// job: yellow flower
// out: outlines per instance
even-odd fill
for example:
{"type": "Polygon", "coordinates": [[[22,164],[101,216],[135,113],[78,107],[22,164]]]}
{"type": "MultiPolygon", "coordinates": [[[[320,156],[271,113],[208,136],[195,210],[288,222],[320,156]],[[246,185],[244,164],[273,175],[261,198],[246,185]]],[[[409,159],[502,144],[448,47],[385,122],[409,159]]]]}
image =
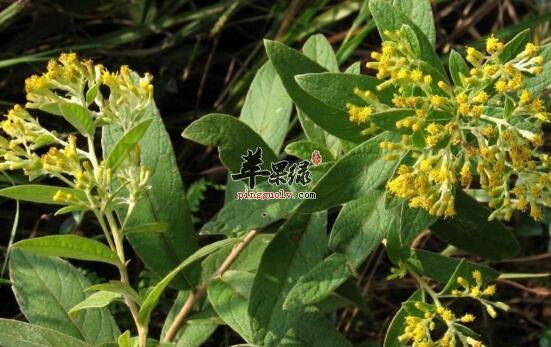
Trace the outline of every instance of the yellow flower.
{"type": "Polygon", "coordinates": [[[462,167],[460,173],[460,181],[462,186],[465,187],[469,187],[472,181],[472,173],[471,175],[470,165],[468,161],[466,161],[462,167]]]}
{"type": "Polygon", "coordinates": [[[351,104],[347,104],[349,119],[352,122],[360,124],[365,123],[368,121],[369,117],[373,112],[372,108],[368,106],[363,107],[359,107],[351,104]]]}
{"type": "Polygon", "coordinates": [[[472,276],[475,281],[480,282],[482,279],[482,275],[480,271],[478,270],[476,270],[472,272],[472,276]]]}
{"type": "Polygon", "coordinates": [[[500,93],[504,93],[506,91],[507,87],[507,82],[501,79],[497,81],[494,86],[496,91],[500,93]]]}
{"type": "Polygon", "coordinates": [[[460,115],[467,116],[470,112],[471,107],[466,103],[461,103],[463,104],[459,104],[458,111],[460,115]]]}
{"type": "Polygon", "coordinates": [[[469,323],[474,321],[475,320],[475,316],[469,313],[463,315],[460,319],[461,322],[465,323],[469,323]]]}
{"type": "Polygon", "coordinates": [[[432,95],[430,100],[431,104],[432,105],[436,107],[440,107],[444,105],[445,104],[445,100],[442,96],[434,95],[432,95]]]}
{"type": "Polygon", "coordinates": [[[523,52],[524,53],[529,56],[531,56],[537,54],[538,51],[538,47],[534,44],[530,42],[528,43],[527,43],[523,52]]]}
{"type": "Polygon", "coordinates": [[[442,128],[441,126],[435,123],[431,123],[426,127],[426,131],[431,135],[435,135],[441,132],[442,128]]]}
{"type": "Polygon", "coordinates": [[[540,221],[543,219],[543,215],[541,209],[535,204],[531,204],[530,215],[535,221],[540,221]]]}
{"type": "Polygon", "coordinates": [[[455,318],[454,314],[448,309],[441,306],[438,306],[436,311],[446,322],[450,322],[454,320],[455,318]]]}
{"type": "Polygon", "coordinates": [[[527,90],[525,89],[521,91],[519,98],[519,103],[521,106],[526,105],[530,102],[531,98],[530,92],[527,90]]]}
{"type": "Polygon", "coordinates": [[[499,69],[498,65],[494,64],[485,64],[482,69],[482,72],[484,76],[489,77],[493,76],[499,69]]]}
{"type": "Polygon", "coordinates": [[[479,103],[483,104],[487,102],[489,97],[488,95],[485,91],[481,91],[474,97],[472,98],[473,102],[479,103]]]}
{"type": "Polygon", "coordinates": [[[432,83],[432,76],[428,75],[425,75],[423,78],[423,82],[428,85],[432,83]]]}
{"type": "Polygon", "coordinates": [[[466,60],[474,66],[480,66],[484,57],[484,55],[473,47],[467,47],[467,51],[466,60]]]}
{"type": "Polygon", "coordinates": [[[33,75],[31,76],[25,80],[25,90],[27,94],[29,94],[38,91],[42,89],[47,88],[48,84],[47,80],[43,77],[37,75],[33,75]]]}
{"type": "Polygon", "coordinates": [[[478,118],[482,115],[483,111],[483,109],[482,105],[473,105],[470,110],[471,115],[476,118],[478,118]]]}
{"type": "Polygon", "coordinates": [[[467,103],[468,99],[467,95],[463,92],[459,93],[461,94],[456,95],[455,99],[458,104],[463,104],[467,103]]]}
{"type": "Polygon", "coordinates": [[[493,296],[496,292],[496,286],[494,285],[490,285],[483,290],[482,294],[486,296],[493,296]]]}
{"type": "Polygon", "coordinates": [[[503,49],[503,43],[501,42],[492,34],[486,41],[486,51],[490,54],[498,53],[502,51],[503,49]]]}
{"type": "Polygon", "coordinates": [[[421,71],[422,70],[416,69],[411,72],[410,77],[414,82],[421,82],[419,81],[423,80],[423,75],[421,71]]]}

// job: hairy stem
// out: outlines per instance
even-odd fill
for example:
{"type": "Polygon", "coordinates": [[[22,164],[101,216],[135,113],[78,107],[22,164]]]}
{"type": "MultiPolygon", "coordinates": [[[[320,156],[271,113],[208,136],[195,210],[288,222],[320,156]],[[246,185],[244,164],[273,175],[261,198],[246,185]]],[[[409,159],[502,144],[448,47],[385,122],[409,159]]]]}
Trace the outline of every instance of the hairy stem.
{"type": "Polygon", "coordinates": [[[205,295],[209,284],[213,281],[221,277],[231,266],[242,252],[250,243],[254,239],[257,234],[257,230],[250,230],[240,243],[236,244],[228,256],[217,270],[212,275],[208,280],[199,287],[192,291],[181,309],[170,326],[164,338],[164,342],[171,342],[174,338],[179,329],[183,324],[197,302],[200,299],[205,295]]]}

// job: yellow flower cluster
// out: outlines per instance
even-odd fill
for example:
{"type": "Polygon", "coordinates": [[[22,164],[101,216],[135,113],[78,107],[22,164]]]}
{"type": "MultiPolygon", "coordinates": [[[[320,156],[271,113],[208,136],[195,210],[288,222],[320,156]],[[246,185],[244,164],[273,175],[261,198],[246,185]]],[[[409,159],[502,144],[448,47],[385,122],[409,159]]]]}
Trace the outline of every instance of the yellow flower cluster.
{"type": "Polygon", "coordinates": [[[472,346],[483,347],[484,345],[480,341],[464,335],[457,327],[467,323],[473,322],[476,318],[473,314],[467,313],[458,318],[451,310],[439,305],[433,305],[422,302],[415,302],[414,306],[419,311],[418,315],[406,315],[404,331],[398,338],[401,343],[405,343],[415,347],[452,347],[459,346],[459,340],[463,346],[472,346]],[[446,327],[445,331],[440,337],[435,339],[435,335],[434,331],[438,320],[442,322],[446,327]]]}
{"type": "Polygon", "coordinates": [[[56,60],[52,59],[48,63],[46,72],[41,75],[33,75],[25,80],[25,88],[27,95],[27,108],[34,108],[43,109],[48,112],[53,110],[47,107],[63,101],[86,105],[85,94],[86,90],[97,84],[104,69],[103,65],[94,65],[91,60],[80,61],[75,53],[64,53],[56,60]]]}
{"type": "Polygon", "coordinates": [[[551,206],[551,174],[549,170],[551,159],[539,150],[543,143],[541,124],[549,121],[549,114],[545,109],[543,101],[524,87],[526,79],[542,73],[544,60],[535,44],[527,43],[522,51],[512,58],[503,55],[506,45],[494,36],[487,38],[485,53],[468,46],[466,59],[473,67],[466,73],[456,72],[455,85],[450,83],[414,53],[406,29],[385,33],[381,51],[371,53],[374,61],[367,63],[367,67],[377,70],[377,78],[382,80],[377,87],[378,90],[391,87],[395,90],[391,105],[382,104],[370,91],[353,91],[365,101],[365,105],[348,105],[350,120],[358,124],[369,123],[375,113],[392,110],[403,110],[403,117],[395,122],[395,130],[403,134],[400,143],[381,143],[381,147],[387,151],[386,158],[393,159],[406,156],[387,186],[388,190],[397,196],[409,200],[410,206],[423,208],[436,216],[451,216],[455,214],[454,191],[458,185],[468,188],[477,183],[489,195],[491,207],[495,209],[490,218],[509,219],[514,210],[524,211],[529,208],[531,216],[538,221],[542,218],[541,204],[551,206]]]}
{"type": "Polygon", "coordinates": [[[461,286],[463,290],[459,290],[457,289],[453,290],[452,294],[459,296],[483,297],[487,297],[495,295],[496,290],[495,285],[490,285],[483,289],[481,289],[482,285],[482,277],[482,276],[479,270],[473,271],[472,276],[476,284],[472,285],[466,280],[462,277],[458,277],[456,281],[461,286]]]}
{"type": "Polygon", "coordinates": [[[128,68],[128,66],[122,66],[119,72],[115,73],[104,71],[102,75],[102,83],[109,87],[110,92],[108,100],[104,100],[103,109],[103,117],[110,122],[115,122],[123,127],[123,129],[128,129],[140,119],[152,104],[153,88],[151,83],[152,77],[148,72],[142,77],[128,68]]]}
{"type": "MultiPolygon", "coordinates": [[[[56,60],[49,61],[46,72],[41,75],[33,75],[26,80],[25,85],[27,100],[26,108],[34,108],[56,115],[65,116],[60,105],[71,104],[85,110],[96,126],[114,123],[125,131],[136,124],[152,106],[153,89],[151,83],[152,76],[148,74],[141,76],[124,66],[116,73],[111,73],[101,65],[95,65],[89,60],[81,60],[73,53],[63,54],[56,60]],[[103,85],[110,91],[108,96],[103,95],[100,89],[103,85]]],[[[64,136],[44,128],[26,109],[19,105],[15,105],[0,123],[0,170],[21,170],[32,180],[44,175],[57,178],[72,188],[105,196],[111,185],[111,170],[106,167],[106,163],[96,157],[92,135],[86,133],[88,149],[79,148],[77,135],[64,136]],[[36,151],[44,146],[51,146],[47,151],[36,151]]],[[[147,188],[149,173],[138,161],[137,165],[125,165],[117,174],[117,178],[130,195],[129,199],[136,199],[139,192],[147,188]]],[[[52,198],[66,203],[86,205],[90,201],[79,201],[76,197],[60,191],[52,198]]]]}
{"type": "Polygon", "coordinates": [[[442,305],[440,300],[444,298],[454,298],[469,297],[478,301],[485,306],[488,313],[495,319],[496,313],[494,306],[500,309],[507,310],[508,306],[500,302],[492,302],[488,298],[495,294],[496,289],[495,285],[490,285],[482,289],[483,285],[482,275],[480,271],[476,270],[472,272],[473,284],[461,277],[456,278],[459,289],[452,290],[451,295],[438,294],[428,291],[434,301],[434,305],[423,301],[415,301],[413,307],[406,308],[407,315],[405,319],[404,331],[398,338],[401,343],[407,344],[416,347],[420,346],[449,347],[461,346],[484,347],[482,342],[464,334],[467,329],[461,329],[462,325],[474,322],[476,318],[472,313],[465,313],[461,315],[457,315],[448,308],[442,305]],[[435,329],[438,321],[447,329],[437,337],[435,329]]]}
{"type": "Polygon", "coordinates": [[[452,295],[459,297],[469,297],[479,301],[486,309],[489,315],[494,318],[498,315],[494,307],[507,311],[509,307],[505,304],[499,301],[493,302],[486,299],[496,294],[496,286],[492,284],[485,287],[483,285],[482,275],[479,270],[472,271],[472,278],[474,283],[469,281],[462,277],[458,277],[456,281],[459,288],[452,290],[452,295]]]}

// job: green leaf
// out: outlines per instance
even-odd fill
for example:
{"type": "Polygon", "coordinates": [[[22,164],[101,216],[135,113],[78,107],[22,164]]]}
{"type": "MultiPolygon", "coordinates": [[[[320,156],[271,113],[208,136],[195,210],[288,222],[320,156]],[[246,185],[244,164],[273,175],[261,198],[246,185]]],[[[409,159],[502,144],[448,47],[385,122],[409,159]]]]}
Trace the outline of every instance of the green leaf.
{"type": "Polygon", "coordinates": [[[365,139],[366,136],[361,134],[361,129],[349,121],[347,117],[342,117],[342,112],[321,102],[307,93],[299,86],[295,80],[295,76],[300,74],[325,72],[324,68],[292,48],[288,47],[281,43],[265,40],[266,53],[281,79],[283,84],[289,95],[300,111],[316,124],[329,133],[340,138],[357,143],[365,139]]]}
{"type": "Polygon", "coordinates": [[[130,234],[143,233],[166,233],[168,228],[168,224],[166,223],[161,222],[158,222],[154,223],[148,223],[126,228],[121,232],[126,235],[130,234]]]}
{"type": "Polygon", "coordinates": [[[275,346],[281,341],[288,331],[300,318],[298,311],[284,310],[282,306],[287,294],[299,277],[305,274],[321,261],[325,250],[326,213],[310,215],[296,214],[280,227],[276,235],[263,254],[260,265],[251,290],[248,312],[250,316],[254,343],[266,346],[275,346]]]}
{"type": "Polygon", "coordinates": [[[102,262],[116,266],[120,266],[120,261],[116,253],[102,243],[93,239],[75,235],[52,235],[48,236],[22,240],[14,244],[12,248],[25,250],[39,255],[56,256],[73,259],[102,262]]]}
{"type": "Polygon", "coordinates": [[[359,75],[361,72],[361,63],[362,62],[358,61],[349,66],[344,72],[346,74],[354,74],[359,75]]]}
{"type": "Polygon", "coordinates": [[[59,209],[54,213],[54,216],[57,216],[69,213],[77,212],[82,212],[87,210],[87,208],[82,206],[72,205],[68,205],[70,206],[66,206],[59,209]]]}
{"type": "Polygon", "coordinates": [[[392,3],[387,0],[370,0],[369,7],[372,15],[377,25],[379,32],[382,38],[385,30],[393,31],[398,30],[405,24],[410,26],[416,34],[420,47],[420,59],[425,61],[439,72],[440,76],[447,76],[438,56],[434,50],[434,37],[429,31],[429,35],[433,37],[428,39],[419,26],[428,26],[433,25],[432,15],[430,11],[430,6],[427,1],[407,0],[393,0],[392,3]],[[418,8],[421,11],[413,11],[418,8]],[[427,20],[430,14],[431,19],[427,20]],[[429,6],[428,11],[426,6],[429,6]]]}
{"type": "MultiPolygon", "coordinates": [[[[383,347],[401,347],[404,345],[397,338],[404,333],[405,325],[405,319],[408,314],[403,306],[397,311],[397,312],[390,324],[384,339],[383,347]]],[[[422,294],[421,290],[418,290],[412,294],[412,296],[406,301],[416,301],[421,300],[422,294]]]]}
{"type": "MultiPolygon", "coordinates": [[[[399,240],[402,245],[408,246],[420,232],[430,227],[433,223],[437,221],[438,217],[431,215],[425,210],[421,208],[410,208],[407,200],[403,200],[401,206],[401,211],[399,236],[399,240]]],[[[399,200],[399,198],[393,198],[399,200]]]]}
{"type": "Polygon", "coordinates": [[[493,260],[500,260],[514,255],[519,251],[519,247],[518,243],[511,232],[507,230],[503,224],[497,221],[487,221],[491,211],[461,190],[457,190],[455,201],[456,215],[452,218],[441,218],[430,228],[440,239],[466,251],[493,260]]]}
{"type": "Polygon", "coordinates": [[[506,95],[505,100],[503,112],[503,118],[506,119],[510,119],[511,116],[514,109],[514,102],[512,98],[506,95]]]}
{"type": "Polygon", "coordinates": [[[84,309],[95,308],[100,308],[105,307],[114,301],[122,298],[122,294],[108,291],[99,291],[92,294],[79,303],[72,307],[69,311],[70,315],[74,316],[76,312],[84,309]]]}
{"type": "Polygon", "coordinates": [[[92,136],[95,131],[94,121],[87,108],[75,103],[69,102],[56,102],[54,103],[48,103],[40,106],[39,109],[54,115],[62,116],[66,120],[82,134],[86,136],[92,136]]]}
{"type": "Polygon", "coordinates": [[[69,310],[74,306],[86,298],[85,289],[91,284],[80,271],[65,261],[58,258],[40,256],[18,249],[13,249],[10,259],[10,275],[16,299],[22,312],[30,323],[53,329],[78,339],[84,340],[93,344],[97,344],[114,341],[120,333],[113,318],[107,309],[88,310],[80,312],[74,317],[69,315],[69,310]]]}
{"type": "Polygon", "coordinates": [[[549,43],[540,47],[540,55],[544,56],[544,61],[543,70],[541,74],[537,76],[527,78],[524,80],[524,84],[525,88],[529,90],[532,95],[538,95],[544,90],[549,87],[549,82],[551,79],[551,43],[549,43]]]}
{"type": "Polygon", "coordinates": [[[157,304],[161,295],[173,279],[182,271],[197,261],[215,251],[229,244],[237,243],[238,239],[223,239],[225,240],[216,241],[201,248],[187,258],[153,287],[149,292],[144,300],[139,312],[138,319],[140,323],[147,324],[149,321],[151,313],[157,304]]]}
{"type": "MultiPolygon", "coordinates": [[[[128,228],[150,223],[166,223],[168,227],[165,233],[129,233],[127,238],[135,251],[145,264],[155,275],[162,277],[171,271],[184,259],[197,249],[197,236],[193,226],[185,197],[183,184],[170,139],[156,107],[153,103],[143,119],[154,119],[139,143],[141,155],[141,163],[150,170],[151,174],[149,183],[151,187],[138,202],[127,224],[128,228]]],[[[110,126],[104,128],[102,143],[104,154],[109,153],[117,141],[123,134],[121,129],[110,126]]],[[[187,288],[191,286],[191,279],[195,274],[192,268],[184,274],[179,275],[171,284],[178,288],[187,288]]],[[[122,214],[127,211],[117,211],[122,214]]]]}
{"type": "Polygon", "coordinates": [[[99,80],[97,83],[96,83],[86,91],[85,98],[87,104],[90,105],[95,99],[96,98],[99,91],[99,89],[102,84],[99,80]]]}
{"type": "Polygon", "coordinates": [[[425,134],[423,130],[421,128],[421,130],[414,132],[411,137],[412,143],[416,148],[421,149],[425,148],[425,134]]]}
{"type": "Polygon", "coordinates": [[[241,111],[239,120],[247,125],[260,136],[273,151],[276,155],[280,150],[288,130],[289,120],[292,109],[292,102],[285,89],[276,71],[270,62],[266,62],[257,72],[250,86],[241,111]]]}
{"type": "Polygon", "coordinates": [[[48,328],[19,321],[0,318],[0,344],[5,347],[57,347],[61,346],[72,347],[92,347],[93,345],[73,337],[48,328]]]}
{"type": "Polygon", "coordinates": [[[377,189],[373,189],[362,196],[358,199],[345,204],[338,216],[332,230],[329,242],[329,246],[332,250],[343,253],[353,268],[358,267],[363,261],[381,242],[392,226],[400,217],[400,210],[395,208],[385,206],[385,192],[377,189]]]}
{"type": "Polygon", "coordinates": [[[551,347],[551,329],[549,328],[545,328],[542,332],[539,341],[539,347],[551,347]]]}
{"type": "Polygon", "coordinates": [[[454,50],[452,50],[449,57],[449,66],[450,74],[455,85],[459,86],[463,86],[462,76],[465,77],[469,76],[469,68],[467,64],[463,58],[459,53],[454,50]]]}
{"type": "Polygon", "coordinates": [[[316,150],[319,151],[323,161],[333,161],[334,158],[331,152],[323,145],[311,141],[303,140],[293,142],[286,146],[285,151],[288,154],[299,158],[303,160],[310,160],[313,152],[316,150]]]}
{"type": "Polygon", "coordinates": [[[374,113],[370,116],[369,120],[382,129],[400,133],[407,133],[411,134],[410,130],[406,128],[396,128],[396,122],[407,117],[414,115],[414,109],[388,109],[390,110],[374,113]]]}
{"type": "Polygon", "coordinates": [[[86,287],[86,291],[103,291],[107,292],[116,293],[131,298],[135,302],[141,305],[141,300],[139,296],[134,289],[129,286],[129,285],[124,283],[120,281],[109,281],[111,282],[93,285],[87,288],[86,287]]]}
{"type": "MultiPolygon", "coordinates": [[[[239,120],[246,124],[259,135],[274,152],[275,154],[279,154],[283,142],[289,129],[289,121],[292,109],[292,101],[288,95],[277,73],[270,62],[266,62],[257,72],[248,90],[240,115],[239,120]]],[[[233,181],[228,173],[227,177],[225,200],[227,202],[232,200],[241,186],[239,182],[233,181]]]]}
{"type": "Polygon", "coordinates": [[[507,62],[513,58],[522,51],[530,40],[530,29],[526,29],[518,34],[512,39],[504,46],[502,51],[499,55],[500,61],[503,63],[507,62]]]}
{"type": "Polygon", "coordinates": [[[334,51],[326,37],[321,34],[317,34],[311,36],[305,43],[302,49],[304,55],[316,62],[320,65],[326,69],[331,72],[338,72],[339,68],[337,60],[334,51]]]}
{"type": "Polygon", "coordinates": [[[66,194],[70,194],[80,200],[87,201],[85,194],[81,191],[69,188],[45,185],[27,184],[25,185],[21,185],[0,189],[0,196],[3,197],[18,200],[38,203],[60,205],[65,205],[66,203],[53,200],[53,196],[59,191],[66,194]]]}
{"type": "Polygon", "coordinates": [[[197,314],[193,315],[186,320],[186,325],[179,331],[175,340],[176,344],[176,347],[199,347],[204,345],[212,334],[213,334],[217,327],[223,323],[213,310],[212,308],[208,308],[197,314]]]}
{"type": "MultiPolygon", "coordinates": [[[[302,48],[304,55],[326,69],[330,71],[338,72],[338,64],[335,60],[336,58],[331,46],[325,38],[314,35],[308,39],[302,48]]],[[[335,157],[340,156],[342,149],[342,143],[338,138],[326,132],[313,122],[301,111],[297,107],[297,113],[302,127],[308,139],[325,145],[335,157]]]]}
{"type": "Polygon", "coordinates": [[[223,320],[248,343],[252,343],[252,332],[247,311],[251,288],[254,280],[254,275],[248,272],[229,270],[219,279],[211,283],[208,288],[208,298],[214,309],[223,320]]]}
{"type": "Polygon", "coordinates": [[[381,150],[379,146],[380,142],[396,140],[399,135],[390,133],[383,133],[361,144],[353,149],[335,163],[321,179],[314,186],[312,191],[316,193],[316,200],[306,200],[299,206],[298,210],[302,212],[309,212],[322,210],[334,206],[356,199],[373,189],[377,188],[386,182],[392,174],[396,165],[396,161],[386,161],[381,154],[381,150]]]}
{"type": "Polygon", "coordinates": [[[265,169],[270,169],[270,162],[277,162],[277,157],[271,149],[258,134],[253,131],[250,127],[236,118],[228,115],[218,114],[210,114],[202,117],[191,124],[186,128],[182,134],[183,137],[204,145],[214,145],[219,147],[219,154],[221,162],[232,172],[239,172],[241,167],[242,156],[246,154],[248,150],[253,150],[260,146],[263,153],[263,164],[260,166],[265,169]]]}
{"type": "Polygon", "coordinates": [[[319,302],[326,298],[352,275],[347,263],[347,258],[343,255],[338,253],[334,253],[314,267],[310,272],[300,277],[294,286],[289,292],[283,304],[283,309],[296,309],[319,302]]]}
{"type": "Polygon", "coordinates": [[[121,163],[126,159],[145,134],[147,130],[151,124],[153,120],[152,119],[148,119],[139,123],[132,128],[121,137],[118,140],[114,146],[109,153],[106,163],[107,167],[115,171],[121,163]]]}
{"type": "Polygon", "coordinates": [[[393,0],[392,3],[395,8],[404,14],[423,32],[430,42],[434,47],[436,38],[434,20],[430,0],[393,0]]]}
{"type": "Polygon", "coordinates": [[[482,274],[485,281],[491,281],[495,279],[499,276],[500,273],[488,267],[471,262],[466,261],[462,259],[452,258],[428,251],[414,249],[410,249],[410,255],[407,261],[417,272],[440,283],[447,283],[457,270],[461,263],[464,268],[460,273],[461,276],[469,277],[470,279],[472,271],[479,270],[482,274]]]}
{"type": "Polygon", "coordinates": [[[287,346],[323,347],[352,347],[352,344],[341,334],[338,331],[334,326],[333,322],[317,312],[307,312],[301,314],[294,328],[290,333],[296,335],[296,342],[294,341],[288,345],[281,344],[287,346]]]}
{"type": "Polygon", "coordinates": [[[132,347],[132,340],[131,335],[129,330],[127,330],[119,336],[117,340],[118,346],[119,347],[132,347]]]}
{"type": "Polygon", "coordinates": [[[330,140],[334,139],[338,140],[339,139],[329,134],[317,125],[311,120],[302,112],[297,107],[297,118],[298,118],[307,140],[316,143],[324,144],[331,152],[332,156],[337,155],[341,153],[333,153],[327,144],[330,140]]]}
{"type": "Polygon", "coordinates": [[[369,90],[375,94],[383,103],[390,103],[393,95],[393,88],[386,88],[381,91],[377,91],[376,86],[381,82],[372,76],[352,74],[323,72],[324,73],[311,73],[298,75],[295,77],[296,81],[301,88],[316,99],[325,105],[340,111],[339,117],[347,120],[349,126],[359,128],[356,124],[348,121],[347,104],[365,105],[365,102],[353,92],[355,88],[365,91],[369,90]]]}

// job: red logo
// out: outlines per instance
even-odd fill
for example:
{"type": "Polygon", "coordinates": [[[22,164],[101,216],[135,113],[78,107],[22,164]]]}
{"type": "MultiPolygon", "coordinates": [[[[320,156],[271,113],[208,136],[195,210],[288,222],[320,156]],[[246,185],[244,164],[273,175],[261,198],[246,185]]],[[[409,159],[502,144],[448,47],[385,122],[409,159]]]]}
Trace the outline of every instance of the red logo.
{"type": "Polygon", "coordinates": [[[322,157],[319,151],[318,150],[314,150],[312,153],[311,159],[311,163],[315,166],[319,165],[322,161],[322,157]]]}

